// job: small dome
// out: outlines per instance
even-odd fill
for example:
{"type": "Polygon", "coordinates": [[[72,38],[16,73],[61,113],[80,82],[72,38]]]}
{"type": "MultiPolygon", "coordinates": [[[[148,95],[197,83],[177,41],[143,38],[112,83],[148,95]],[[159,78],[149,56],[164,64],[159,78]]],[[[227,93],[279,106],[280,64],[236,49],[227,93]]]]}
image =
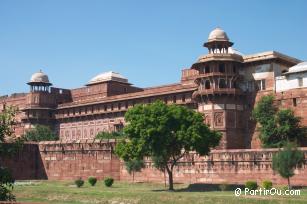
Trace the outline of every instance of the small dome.
{"type": "Polygon", "coordinates": [[[39,72],[33,74],[31,77],[30,82],[29,80],[28,84],[39,83],[43,84],[47,84],[51,85],[51,82],[50,84],[49,79],[47,75],[45,74],[40,70],[39,72]]]}
{"type": "Polygon", "coordinates": [[[306,72],[307,70],[307,61],[303,62],[302,62],[294,66],[290,67],[288,72],[284,73],[287,74],[301,72],[306,72]]]}
{"type": "Polygon", "coordinates": [[[123,83],[128,83],[128,80],[124,77],[118,73],[111,71],[103,73],[102,73],[96,76],[89,81],[87,85],[91,85],[108,81],[115,81],[123,83]]]}
{"type": "Polygon", "coordinates": [[[210,33],[208,38],[208,42],[215,41],[229,41],[229,39],[225,31],[218,27],[216,28],[212,31],[210,33]]]}

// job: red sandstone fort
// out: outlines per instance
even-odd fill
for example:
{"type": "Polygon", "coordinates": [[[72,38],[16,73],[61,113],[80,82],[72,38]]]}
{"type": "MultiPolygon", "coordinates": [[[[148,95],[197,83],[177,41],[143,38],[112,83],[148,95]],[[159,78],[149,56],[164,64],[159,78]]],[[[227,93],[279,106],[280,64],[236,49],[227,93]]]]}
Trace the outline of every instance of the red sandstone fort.
{"type": "MultiPolygon", "coordinates": [[[[271,94],[275,96],[276,103],[281,108],[291,108],[297,116],[302,117],[302,126],[307,126],[307,63],[297,59],[275,51],[269,51],[248,55],[244,55],[232,47],[233,43],[222,29],[216,28],[209,34],[208,41],[204,43],[204,47],[208,48],[208,54],[201,56],[190,68],[182,70],[182,78],[178,83],[146,88],[135,87],[123,76],[112,71],[100,74],[91,79],[84,87],[73,89],[54,88],[49,80],[48,76],[41,71],[33,74],[29,82],[30,92],[14,94],[0,97],[0,112],[6,106],[15,106],[19,109],[15,131],[18,136],[38,124],[47,125],[60,135],[60,141],[52,142],[42,142],[38,145],[27,145],[14,162],[6,160],[8,164],[15,167],[15,175],[21,179],[39,178],[60,179],[70,179],[92,175],[100,177],[111,175],[118,179],[130,179],[122,164],[112,152],[115,141],[94,141],[95,136],[102,131],[120,131],[125,125],[124,116],[125,112],[136,104],[147,104],[159,99],[168,104],[177,104],[186,106],[204,114],[204,122],[212,128],[222,132],[223,138],[218,148],[207,157],[202,157],[192,154],[183,160],[184,165],[180,166],[175,174],[175,181],[186,182],[223,182],[242,183],[246,179],[271,179],[279,184],[285,182],[271,171],[271,162],[272,154],[277,149],[261,149],[255,122],[251,118],[251,113],[258,99],[264,95],[271,94]],[[23,168],[25,172],[18,172],[18,168],[23,168]]],[[[161,181],[161,172],[155,171],[149,160],[145,170],[138,174],[137,180],[148,181],[161,181]]],[[[301,170],[297,170],[293,182],[298,185],[307,185],[305,165],[301,170]]],[[[307,157],[307,147],[302,149],[307,157]]]]}

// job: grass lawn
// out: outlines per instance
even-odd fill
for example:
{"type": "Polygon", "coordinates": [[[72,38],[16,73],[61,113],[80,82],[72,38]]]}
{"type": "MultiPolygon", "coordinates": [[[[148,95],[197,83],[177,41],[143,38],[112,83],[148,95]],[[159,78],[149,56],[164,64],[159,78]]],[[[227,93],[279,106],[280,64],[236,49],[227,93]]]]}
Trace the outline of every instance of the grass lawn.
{"type": "Polygon", "coordinates": [[[188,192],[188,185],[182,184],[175,185],[176,191],[174,192],[170,192],[166,191],[163,184],[143,183],[137,183],[135,184],[123,182],[115,182],[112,187],[109,188],[104,186],[102,181],[97,182],[96,186],[92,187],[86,182],[84,186],[77,189],[72,181],[28,181],[26,182],[17,182],[13,192],[16,196],[18,201],[45,203],[59,203],[63,204],[74,203],[95,203],[118,204],[167,204],[174,203],[178,204],[219,203],[226,204],[231,203],[235,204],[240,203],[255,203],[259,204],[264,203],[307,203],[307,189],[303,189],[300,196],[246,196],[234,197],[234,191],[204,191],[206,192],[196,191],[188,192]]]}

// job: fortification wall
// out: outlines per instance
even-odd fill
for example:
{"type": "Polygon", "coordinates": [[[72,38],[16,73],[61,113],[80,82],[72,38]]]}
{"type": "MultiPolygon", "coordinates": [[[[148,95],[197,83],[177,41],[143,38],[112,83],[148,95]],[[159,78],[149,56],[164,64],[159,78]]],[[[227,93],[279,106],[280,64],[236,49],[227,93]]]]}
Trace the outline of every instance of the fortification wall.
{"type": "MultiPolygon", "coordinates": [[[[180,161],[178,166],[174,170],[174,181],[181,183],[216,183],[243,184],[248,180],[255,180],[260,183],[264,180],[270,180],[275,184],[286,184],[287,180],[282,178],[278,174],[273,172],[272,167],[272,155],[279,150],[277,149],[243,149],[239,150],[213,150],[209,156],[202,157],[196,154],[191,154],[180,161]]],[[[167,175],[155,169],[151,161],[147,160],[145,169],[141,173],[136,173],[134,177],[135,181],[152,182],[150,181],[159,182],[164,182],[164,180],[168,181],[167,175]]],[[[291,178],[292,185],[307,186],[307,163],[300,168],[295,170],[295,176],[291,178]]],[[[121,180],[132,180],[132,176],[128,174],[123,163],[121,163],[120,176],[121,180]]],[[[302,148],[306,159],[307,155],[307,148],[302,148]]]]}
{"type": "MultiPolygon", "coordinates": [[[[113,152],[115,144],[114,140],[99,141],[95,140],[86,140],[72,143],[50,142],[42,142],[38,144],[25,144],[23,150],[13,158],[2,158],[2,160],[12,169],[16,179],[39,179],[62,180],[72,180],[80,177],[86,179],[90,176],[95,176],[100,179],[110,175],[117,180],[132,181],[132,176],[127,173],[123,162],[116,157],[113,152]]],[[[241,184],[248,180],[256,180],[260,182],[267,179],[272,180],[274,184],[286,184],[286,180],[282,178],[272,171],[272,155],[279,149],[243,149],[239,150],[213,150],[209,156],[202,157],[194,153],[192,153],[182,159],[174,170],[174,181],[181,183],[225,183],[241,184]]],[[[167,181],[167,175],[155,169],[152,162],[146,158],[146,168],[141,172],[135,174],[135,181],[152,182],[162,182],[167,181]]],[[[307,186],[307,163],[300,168],[295,170],[295,175],[291,180],[294,185],[298,185],[307,186]]],[[[307,159],[307,148],[300,148],[304,153],[307,159]]]]}
{"type": "MultiPolygon", "coordinates": [[[[7,157],[0,156],[0,159],[1,167],[3,163],[3,166],[8,167],[11,171],[15,179],[20,180],[26,180],[43,179],[47,179],[47,177],[45,169],[43,165],[42,159],[40,155],[39,149],[37,143],[32,143],[30,144],[28,143],[23,145],[21,149],[13,156],[5,156],[7,157]]],[[[4,144],[7,145],[11,145],[9,144],[4,144]]]]}
{"type": "Polygon", "coordinates": [[[115,140],[105,141],[85,140],[77,141],[73,143],[61,143],[60,141],[52,142],[43,142],[39,143],[40,156],[43,162],[43,166],[46,172],[47,178],[51,180],[70,180],[80,178],[86,179],[90,176],[94,176],[101,179],[107,176],[111,176],[118,181],[120,178],[120,160],[114,155],[113,151],[115,143],[115,140]]]}

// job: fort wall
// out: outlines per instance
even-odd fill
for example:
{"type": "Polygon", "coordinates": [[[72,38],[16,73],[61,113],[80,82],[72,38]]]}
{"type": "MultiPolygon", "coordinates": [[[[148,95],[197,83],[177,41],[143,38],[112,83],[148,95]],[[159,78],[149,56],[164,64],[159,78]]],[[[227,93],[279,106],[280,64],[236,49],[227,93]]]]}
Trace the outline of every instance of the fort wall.
{"type": "MultiPolygon", "coordinates": [[[[38,144],[25,144],[22,150],[12,158],[2,158],[1,161],[11,169],[16,179],[38,179],[61,180],[71,180],[79,178],[87,179],[90,176],[95,176],[99,179],[110,176],[117,180],[132,181],[132,176],[127,173],[123,162],[118,159],[114,153],[115,141],[111,140],[107,141],[88,140],[71,143],[51,142],[42,142],[38,144]]],[[[209,156],[202,156],[192,153],[183,158],[174,170],[174,181],[181,183],[225,183],[242,184],[248,180],[256,180],[260,182],[264,180],[271,180],[275,184],[286,184],[287,180],[282,178],[272,170],[272,155],[279,149],[242,149],[240,150],[213,150],[209,156]]],[[[135,173],[135,181],[144,182],[163,182],[167,181],[167,175],[155,169],[150,159],[146,159],[146,168],[141,172],[135,173]]],[[[307,163],[295,170],[295,175],[290,181],[295,185],[307,186],[307,163]]],[[[307,159],[307,148],[300,148],[304,153],[307,159]]]]}

